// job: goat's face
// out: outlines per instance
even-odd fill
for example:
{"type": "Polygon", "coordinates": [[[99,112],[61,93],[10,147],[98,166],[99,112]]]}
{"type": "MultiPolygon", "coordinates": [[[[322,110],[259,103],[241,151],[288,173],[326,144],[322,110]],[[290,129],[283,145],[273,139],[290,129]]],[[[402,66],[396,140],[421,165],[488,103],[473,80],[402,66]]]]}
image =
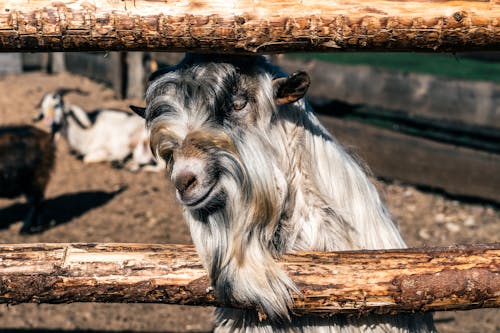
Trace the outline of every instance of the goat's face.
{"type": "Polygon", "coordinates": [[[53,93],[49,93],[45,94],[39,104],[40,112],[33,120],[38,121],[43,120],[46,125],[51,128],[52,132],[56,132],[60,127],[64,119],[64,103],[62,97],[62,95],[57,92],[53,93]]]}
{"type": "Polygon", "coordinates": [[[48,93],[43,96],[42,99],[38,105],[40,109],[40,113],[32,120],[36,122],[43,120],[46,125],[51,128],[52,133],[58,132],[62,126],[65,120],[65,117],[67,112],[65,106],[63,97],[67,94],[71,92],[77,93],[81,95],[88,95],[88,93],[77,88],[76,89],[70,88],[60,88],[52,93],[48,93]]]}
{"type": "Polygon", "coordinates": [[[303,96],[309,84],[308,75],[300,72],[288,78],[273,78],[279,75],[270,64],[260,57],[239,57],[222,60],[208,56],[194,56],[194,60],[189,58],[170,71],[154,75],[146,96],[147,108],[131,107],[134,111],[145,118],[151,131],[151,147],[154,153],[166,161],[168,172],[175,187],[178,200],[188,208],[193,210],[220,206],[226,196],[231,192],[226,190],[228,185],[224,180],[228,177],[240,184],[244,182],[246,174],[239,148],[244,132],[258,131],[265,126],[271,126],[272,117],[277,111],[277,105],[296,101],[303,96]]]}

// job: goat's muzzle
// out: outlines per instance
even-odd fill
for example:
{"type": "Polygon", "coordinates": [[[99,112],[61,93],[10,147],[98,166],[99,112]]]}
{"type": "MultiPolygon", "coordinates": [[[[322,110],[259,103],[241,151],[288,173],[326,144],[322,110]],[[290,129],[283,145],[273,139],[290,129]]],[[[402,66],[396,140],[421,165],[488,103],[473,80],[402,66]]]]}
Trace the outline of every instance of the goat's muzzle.
{"type": "Polygon", "coordinates": [[[220,203],[224,195],[223,187],[220,182],[222,174],[233,173],[235,161],[239,160],[233,141],[224,131],[211,129],[195,130],[183,137],[175,132],[175,124],[167,122],[159,122],[151,126],[151,149],[167,161],[167,170],[172,182],[176,189],[176,196],[179,202],[191,210],[206,208],[213,208],[215,203],[220,203]]]}
{"type": "Polygon", "coordinates": [[[210,136],[211,132],[197,133],[191,133],[185,138],[180,146],[173,150],[172,157],[173,162],[172,167],[171,179],[177,191],[177,199],[184,205],[190,209],[196,209],[205,207],[210,204],[216,198],[219,191],[218,185],[220,178],[221,161],[216,156],[218,152],[226,150],[221,147],[222,144],[219,137],[210,136]]]}
{"type": "Polygon", "coordinates": [[[209,176],[202,170],[196,173],[187,169],[174,173],[172,176],[172,180],[176,189],[177,198],[182,204],[191,209],[195,209],[202,208],[211,201],[216,191],[214,190],[217,184],[217,179],[209,176]]]}
{"type": "Polygon", "coordinates": [[[192,192],[192,190],[196,188],[198,181],[196,175],[190,172],[184,172],[176,177],[174,181],[175,186],[180,195],[184,197],[185,196],[189,196],[190,192],[192,192]]]}

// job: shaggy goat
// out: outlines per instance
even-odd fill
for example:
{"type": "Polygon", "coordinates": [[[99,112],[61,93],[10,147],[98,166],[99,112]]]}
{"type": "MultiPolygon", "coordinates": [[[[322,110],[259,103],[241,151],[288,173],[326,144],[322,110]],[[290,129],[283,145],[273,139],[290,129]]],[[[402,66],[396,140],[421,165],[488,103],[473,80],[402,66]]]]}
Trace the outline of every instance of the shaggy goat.
{"type": "Polygon", "coordinates": [[[55,159],[55,149],[52,136],[53,135],[31,126],[5,126],[0,128],[0,197],[13,198],[21,195],[25,195],[30,205],[30,210],[25,219],[20,233],[34,233],[42,230],[45,225],[43,218],[43,205],[45,188],[48,183],[55,159]]]}
{"type": "Polygon", "coordinates": [[[142,119],[133,114],[119,110],[101,109],[88,113],[78,106],[73,104],[65,103],[63,97],[70,92],[75,92],[81,94],[87,94],[77,89],[58,89],[57,91],[44,95],[40,104],[41,112],[34,120],[44,120],[54,133],[61,132],[74,152],[83,157],[84,163],[94,163],[106,161],[123,162],[131,156],[128,166],[130,170],[135,171],[144,166],[145,170],[154,171],[160,170],[162,165],[157,163],[149,148],[149,135],[142,119]]]}
{"type": "Polygon", "coordinates": [[[246,57],[207,55],[188,55],[178,66],[154,74],[146,95],[147,109],[133,107],[134,111],[145,118],[151,133],[151,147],[166,162],[167,170],[175,186],[178,200],[183,204],[193,240],[210,278],[219,301],[252,304],[259,310],[248,310],[225,308],[217,309],[216,332],[430,332],[434,330],[431,317],[424,314],[388,316],[372,315],[358,318],[340,315],[327,318],[291,316],[292,294],[299,291],[274,260],[284,253],[302,250],[330,251],[337,250],[402,248],[405,244],[376,191],[361,167],[341,147],[320,124],[303,98],[309,85],[309,75],[300,71],[288,77],[262,57],[246,57]]]}

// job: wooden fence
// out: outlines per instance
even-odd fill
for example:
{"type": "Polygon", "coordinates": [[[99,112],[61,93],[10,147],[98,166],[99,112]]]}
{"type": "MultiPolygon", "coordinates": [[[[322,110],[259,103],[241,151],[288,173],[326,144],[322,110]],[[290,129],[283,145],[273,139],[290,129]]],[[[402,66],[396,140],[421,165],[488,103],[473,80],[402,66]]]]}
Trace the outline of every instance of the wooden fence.
{"type": "Polygon", "coordinates": [[[241,0],[233,1],[163,1],[129,0],[122,1],[98,0],[91,2],[83,0],[63,0],[55,2],[47,0],[2,0],[0,4],[0,50],[11,51],[134,50],[198,51],[232,53],[264,53],[269,52],[363,50],[408,50],[445,51],[498,49],[500,45],[500,8],[498,0],[486,1],[419,1],[348,0],[340,2],[314,0],[302,1],[294,0],[260,1],[241,0]]]}
{"type": "MultiPolygon", "coordinates": [[[[312,252],[289,254],[281,257],[280,265],[301,290],[301,295],[294,295],[294,311],[301,314],[370,313],[382,314],[404,312],[468,309],[488,307],[500,307],[500,244],[417,249],[331,252],[312,252]]],[[[15,245],[0,245],[0,303],[19,303],[26,302],[49,303],[86,302],[140,302],[197,305],[219,305],[210,287],[208,278],[192,246],[143,244],[19,244],[15,245]]],[[[230,304],[236,307],[249,307],[249,304],[230,304]]]]}

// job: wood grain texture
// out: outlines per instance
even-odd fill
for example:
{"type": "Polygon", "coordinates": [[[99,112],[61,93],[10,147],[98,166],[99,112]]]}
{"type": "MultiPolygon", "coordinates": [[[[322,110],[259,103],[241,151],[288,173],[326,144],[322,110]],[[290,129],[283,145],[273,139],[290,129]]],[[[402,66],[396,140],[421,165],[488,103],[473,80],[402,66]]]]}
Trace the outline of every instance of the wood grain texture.
{"type": "MultiPolygon", "coordinates": [[[[302,294],[295,296],[295,312],[322,315],[341,313],[384,313],[500,307],[500,243],[486,245],[462,246],[445,248],[319,253],[310,252],[285,255],[280,262],[282,267],[298,286],[302,294]]],[[[89,302],[146,302],[197,305],[219,305],[209,287],[209,281],[192,246],[172,245],[120,244],[0,244],[0,302],[13,304],[25,302],[48,303],[89,302]]],[[[232,304],[237,307],[246,307],[241,304],[232,304]]]]}
{"type": "Polygon", "coordinates": [[[479,1],[475,0],[455,1],[413,0],[401,1],[379,0],[339,0],[333,1],[305,0],[252,1],[248,0],[227,1],[185,0],[162,1],[158,0],[59,0],[55,1],[41,0],[0,0],[0,47],[2,51],[125,50],[153,50],[240,53],[264,53],[306,51],[369,50],[399,50],[452,51],[482,49],[498,49],[500,45],[500,0],[479,1]]]}

